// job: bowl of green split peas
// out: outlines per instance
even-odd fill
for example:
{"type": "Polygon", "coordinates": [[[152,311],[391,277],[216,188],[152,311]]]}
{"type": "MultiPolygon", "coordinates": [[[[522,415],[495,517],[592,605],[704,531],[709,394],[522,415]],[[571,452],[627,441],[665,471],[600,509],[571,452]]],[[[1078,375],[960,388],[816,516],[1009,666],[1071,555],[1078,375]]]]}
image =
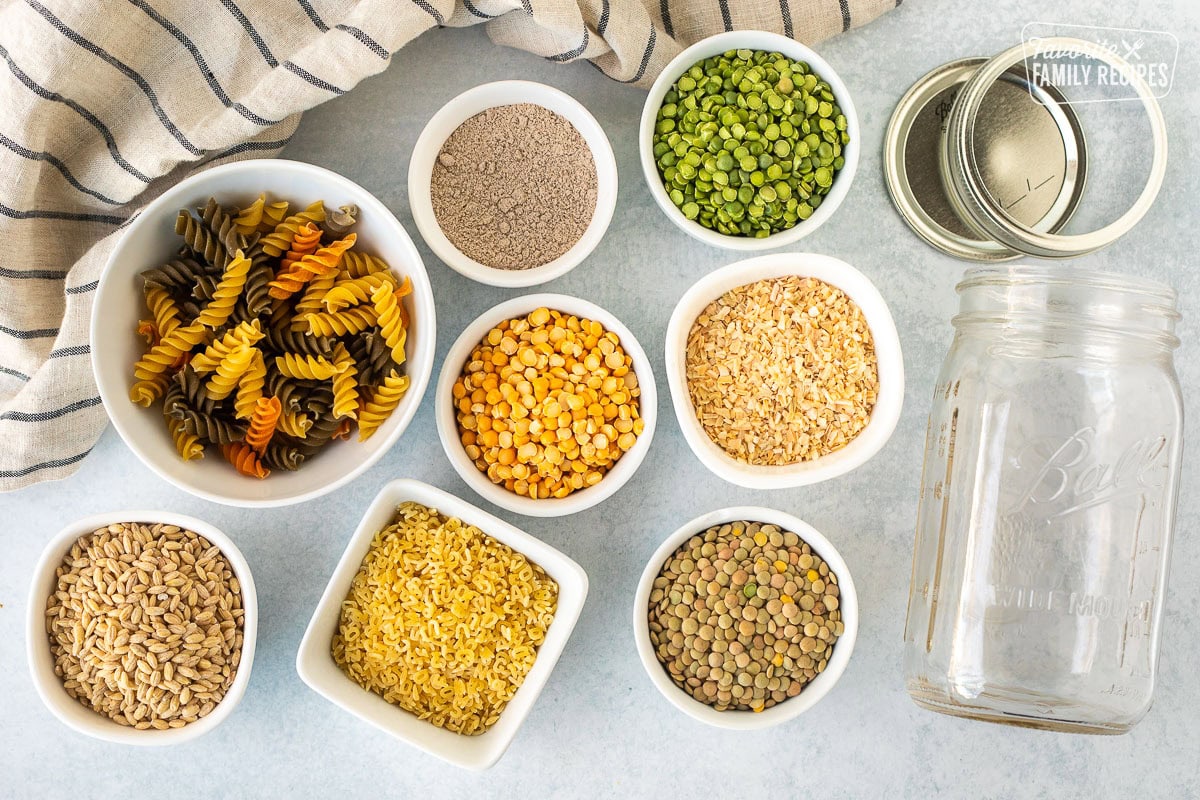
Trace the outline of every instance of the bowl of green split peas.
{"type": "Polygon", "coordinates": [[[834,213],[845,197],[856,172],[860,146],[857,115],[846,85],[831,67],[811,49],[787,37],[761,31],[730,31],[701,40],[674,58],[651,87],[641,118],[639,141],[643,170],[653,197],[670,219],[686,233],[713,246],[746,251],[763,250],[790,244],[813,232],[834,213]]]}

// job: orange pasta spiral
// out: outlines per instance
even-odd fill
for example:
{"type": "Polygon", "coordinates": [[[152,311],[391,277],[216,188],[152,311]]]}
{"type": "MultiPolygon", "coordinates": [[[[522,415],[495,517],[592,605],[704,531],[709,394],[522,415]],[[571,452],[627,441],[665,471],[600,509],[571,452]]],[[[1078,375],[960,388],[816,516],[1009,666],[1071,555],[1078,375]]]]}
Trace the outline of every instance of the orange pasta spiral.
{"type": "Polygon", "coordinates": [[[294,237],[289,250],[281,260],[279,272],[285,272],[291,269],[293,265],[305,256],[315,252],[319,245],[322,234],[321,229],[316,225],[310,222],[299,229],[294,237]]]}
{"type": "Polygon", "coordinates": [[[256,451],[250,446],[244,442],[236,442],[222,445],[221,449],[224,456],[235,468],[238,472],[249,477],[264,479],[269,476],[270,470],[263,466],[256,451]]]}
{"type": "Polygon", "coordinates": [[[346,237],[319,248],[314,252],[304,256],[289,269],[279,273],[270,284],[270,295],[277,299],[286,299],[296,293],[309,281],[318,276],[326,274],[337,269],[343,253],[355,244],[357,237],[352,232],[346,237]]]}
{"type": "Polygon", "coordinates": [[[272,396],[268,398],[260,398],[256,403],[245,438],[245,443],[254,449],[259,455],[263,454],[275,431],[282,409],[281,401],[276,397],[272,396]]]}

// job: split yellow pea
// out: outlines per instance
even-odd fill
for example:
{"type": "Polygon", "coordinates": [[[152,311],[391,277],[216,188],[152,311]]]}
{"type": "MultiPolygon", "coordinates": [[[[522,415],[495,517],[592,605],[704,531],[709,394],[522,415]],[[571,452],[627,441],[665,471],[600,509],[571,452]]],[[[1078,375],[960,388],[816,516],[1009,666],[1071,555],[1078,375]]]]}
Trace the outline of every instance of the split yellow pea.
{"type": "Polygon", "coordinates": [[[617,335],[596,322],[542,307],[523,317],[504,321],[489,331],[470,355],[452,391],[461,442],[468,456],[490,480],[517,494],[535,499],[560,498],[598,483],[617,460],[634,445],[644,426],[639,411],[640,390],[630,357],[624,350],[617,335]]]}

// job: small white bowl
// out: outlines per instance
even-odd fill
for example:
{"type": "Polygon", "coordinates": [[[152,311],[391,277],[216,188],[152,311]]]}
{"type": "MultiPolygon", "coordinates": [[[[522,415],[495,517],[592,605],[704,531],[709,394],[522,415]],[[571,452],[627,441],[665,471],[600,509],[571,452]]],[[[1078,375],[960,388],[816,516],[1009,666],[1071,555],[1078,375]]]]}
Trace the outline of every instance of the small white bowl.
{"type": "Polygon", "coordinates": [[[67,525],[47,544],[36,566],[29,594],[26,621],[27,660],[34,685],[44,704],[61,722],[78,732],[99,739],[121,744],[144,746],[172,745],[192,740],[214,729],[232,713],[244,694],[249,681],[255,652],[258,610],[255,586],[249,566],[241,552],[227,535],[210,524],[192,517],[165,511],[129,510],[92,515],[67,525]],[[201,535],[218,548],[228,561],[240,585],[244,613],[242,652],[235,677],[225,696],[208,715],[180,728],[139,730],[121,725],[82,705],[65,692],[62,680],[57,676],[46,629],[46,602],[57,586],[56,571],[65,555],[80,537],[112,524],[124,522],[157,523],[175,525],[201,535]]]}
{"type": "Polygon", "coordinates": [[[653,198],[669,219],[687,234],[711,246],[750,252],[775,248],[794,243],[813,232],[832,216],[845,198],[856,173],[861,146],[861,132],[854,104],[847,86],[831,66],[810,48],[788,37],[764,31],[740,30],[720,33],[698,41],[674,58],[659,75],[647,95],[640,122],[639,147],[643,172],[653,198]],[[819,77],[828,83],[846,120],[850,140],[843,150],[844,166],[836,175],[830,189],[812,215],[791,228],[760,238],[728,235],[705,227],[695,221],[687,219],[671,200],[658,171],[653,152],[653,137],[657,114],[669,89],[679,77],[697,63],[712,56],[736,49],[746,49],[778,52],[793,60],[806,62],[819,77]]]}
{"type": "Polygon", "coordinates": [[[453,98],[430,119],[414,146],[408,173],[408,193],[412,215],[419,231],[427,244],[444,263],[466,277],[485,284],[509,288],[534,286],[564,275],[584,260],[600,242],[610,223],[616,205],[618,173],[611,145],[600,124],[582,104],[562,91],[537,82],[509,80],[479,85],[453,98]],[[582,237],[566,252],[546,264],[525,269],[507,270],[487,266],[463,254],[444,234],[434,213],[431,197],[431,183],[434,163],[446,139],[466,120],[490,108],[521,103],[529,103],[541,106],[568,120],[579,132],[591,151],[597,174],[597,195],[595,212],[582,237]]]}
{"type": "Polygon", "coordinates": [[[309,687],[336,705],[398,739],[457,766],[478,770],[489,768],[504,754],[546,683],[569,638],[587,597],[588,579],[583,569],[567,556],[539,540],[467,502],[427,484],[401,478],[385,485],[370,505],[339,562],[305,632],[296,659],[297,673],[309,687]],[[532,668],[494,726],[479,736],[465,736],[437,727],[363,689],[340,669],[331,656],[331,643],[339,623],[342,604],[376,533],[391,523],[398,505],[410,500],[474,526],[539,565],[559,586],[556,612],[532,668]]]}
{"type": "Polygon", "coordinates": [[[535,517],[555,517],[577,513],[598,504],[612,495],[633,476],[648,452],[656,425],[657,411],[657,392],[649,359],[631,331],[611,313],[588,301],[561,294],[531,294],[511,299],[494,307],[477,318],[466,328],[451,347],[444,361],[435,392],[435,416],[442,445],[453,467],[470,488],[485,499],[512,512],[535,517]],[[606,330],[617,334],[622,347],[631,358],[640,389],[639,410],[644,427],[633,447],[620,458],[596,485],[574,492],[563,498],[533,499],[518,495],[491,481],[468,456],[460,440],[452,394],[453,387],[468,357],[490,329],[502,321],[524,316],[541,307],[600,322],[606,330]]]}
{"type": "Polygon", "coordinates": [[[753,730],[771,727],[795,718],[811,708],[831,691],[848,665],[856,640],[859,617],[857,595],[849,569],[839,553],[825,537],[810,525],[790,514],[762,507],[745,506],[719,509],[702,515],[688,522],[667,537],[647,563],[639,582],[633,609],[633,628],[638,655],[653,684],[673,706],[695,719],[716,727],[737,730],[753,730]],[[714,526],[741,520],[777,525],[783,530],[795,533],[823,559],[838,579],[840,615],[845,629],[835,644],[825,670],[819,674],[797,695],[761,712],[728,710],[720,711],[695,699],[673,682],[654,651],[649,632],[649,600],[653,585],[667,559],[689,538],[714,526]]]}
{"type": "Polygon", "coordinates": [[[896,327],[885,300],[867,277],[847,263],[825,255],[805,253],[782,253],[755,257],[728,265],[701,278],[678,302],[668,324],[665,347],[667,377],[676,416],[686,440],[696,457],[712,472],[727,481],[750,489],[777,489],[809,485],[847,473],[869,460],[887,443],[899,419],[904,395],[903,357],[896,327]],[[879,379],[878,397],[867,426],[845,447],[818,459],[784,466],[751,465],[733,458],[711,439],[698,421],[688,390],[686,374],[686,342],[692,326],[705,307],[729,290],[757,281],[792,275],[817,278],[840,289],[860,307],[873,336],[879,379]]]}
{"type": "Polygon", "coordinates": [[[165,480],[197,496],[223,504],[246,507],[283,506],[316,498],[343,486],[377,462],[399,438],[414,417],[432,372],[436,337],[435,310],[432,289],[421,258],[404,228],[381,202],[354,182],[323,168],[299,162],[273,159],[237,162],[207,170],[182,181],[146,207],[117,243],[99,282],[91,325],[92,363],[103,404],[118,433],[139,459],[165,480]],[[328,209],[354,203],[362,213],[353,229],[359,238],[356,248],[385,259],[399,276],[409,276],[414,290],[403,301],[412,321],[406,346],[411,387],[387,421],[366,443],[355,438],[332,442],[293,472],[276,470],[265,481],[242,476],[211,447],[204,460],[184,462],[175,449],[157,404],[147,410],[129,401],[134,364],[147,348],[135,331],[136,321],[146,316],[140,272],[170,260],[181,243],[173,228],[178,209],[203,206],[211,195],[223,203],[248,204],[264,191],[272,198],[289,200],[295,209],[321,199],[328,209]]]}

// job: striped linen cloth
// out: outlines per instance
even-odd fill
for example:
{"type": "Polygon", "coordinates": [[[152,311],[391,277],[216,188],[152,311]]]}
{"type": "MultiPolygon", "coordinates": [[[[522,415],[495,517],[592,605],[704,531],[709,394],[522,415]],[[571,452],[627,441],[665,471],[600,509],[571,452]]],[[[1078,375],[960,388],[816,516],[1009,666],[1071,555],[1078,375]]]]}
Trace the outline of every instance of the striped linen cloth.
{"type": "Polygon", "coordinates": [[[773,30],[810,44],[877,17],[900,0],[213,0],[197,3],[180,0],[0,0],[0,345],[0,491],[70,475],[90,451],[107,422],[91,373],[88,331],[92,300],[105,260],[125,224],[159,193],[194,171],[232,160],[277,155],[297,128],[301,112],[344,92],[387,67],[391,54],[429,28],[484,23],[492,40],[559,62],[588,59],[612,79],[646,87],[681,48],[702,37],[732,28],[773,30]]]}

